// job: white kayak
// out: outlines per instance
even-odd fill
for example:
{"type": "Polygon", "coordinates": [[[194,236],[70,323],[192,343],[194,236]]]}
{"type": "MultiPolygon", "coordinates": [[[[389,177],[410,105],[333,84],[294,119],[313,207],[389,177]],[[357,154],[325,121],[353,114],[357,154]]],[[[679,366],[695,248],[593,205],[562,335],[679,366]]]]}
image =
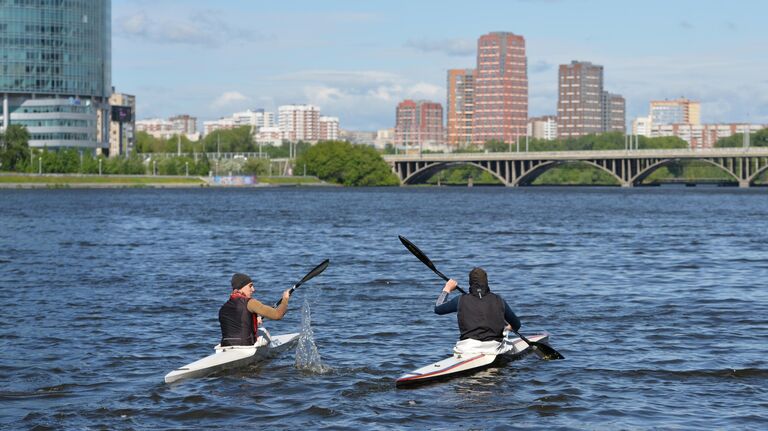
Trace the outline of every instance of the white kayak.
{"type": "MultiPolygon", "coordinates": [[[[484,368],[490,366],[499,359],[514,360],[525,356],[533,352],[529,345],[520,338],[516,337],[513,333],[509,333],[505,337],[498,349],[492,353],[460,353],[455,351],[451,357],[417,369],[396,379],[396,386],[403,386],[435,380],[484,368]]],[[[539,334],[527,337],[530,341],[544,343],[548,341],[549,334],[539,334]]]]}
{"type": "Polygon", "coordinates": [[[215,345],[215,353],[204,358],[174,370],[167,374],[164,379],[166,383],[170,383],[189,378],[202,377],[221,370],[238,367],[262,360],[291,348],[295,345],[300,333],[294,333],[272,336],[264,328],[259,328],[259,337],[254,345],[238,346],[227,346],[215,345]]]}

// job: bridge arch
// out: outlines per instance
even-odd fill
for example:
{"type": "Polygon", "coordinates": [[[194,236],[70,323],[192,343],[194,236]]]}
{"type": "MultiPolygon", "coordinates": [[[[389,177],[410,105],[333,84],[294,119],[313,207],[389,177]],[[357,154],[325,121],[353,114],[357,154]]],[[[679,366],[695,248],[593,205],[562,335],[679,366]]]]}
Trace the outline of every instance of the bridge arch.
{"type": "Polygon", "coordinates": [[[413,172],[402,180],[402,184],[406,185],[419,184],[424,183],[435,174],[454,166],[474,166],[484,171],[489,173],[503,184],[507,185],[505,178],[482,163],[471,161],[463,162],[435,162],[427,163],[413,172]]]}
{"type": "Polygon", "coordinates": [[[752,183],[758,179],[764,172],[768,171],[768,164],[767,164],[761,168],[757,169],[753,175],[749,178],[749,182],[752,183]]]}
{"type": "Polygon", "coordinates": [[[706,158],[688,159],[684,160],[679,158],[673,158],[671,159],[660,159],[641,170],[632,178],[629,181],[634,185],[638,185],[655,171],[662,167],[685,161],[700,161],[716,167],[725,172],[736,182],[740,182],[740,179],[737,174],[726,167],[710,159],[706,158]]]}
{"type": "Polygon", "coordinates": [[[620,184],[624,184],[624,180],[613,171],[605,166],[602,165],[591,160],[579,160],[569,161],[547,161],[536,165],[527,171],[521,173],[514,185],[519,185],[523,186],[532,184],[537,178],[547,171],[562,166],[572,164],[585,164],[595,168],[608,174],[620,184]]]}

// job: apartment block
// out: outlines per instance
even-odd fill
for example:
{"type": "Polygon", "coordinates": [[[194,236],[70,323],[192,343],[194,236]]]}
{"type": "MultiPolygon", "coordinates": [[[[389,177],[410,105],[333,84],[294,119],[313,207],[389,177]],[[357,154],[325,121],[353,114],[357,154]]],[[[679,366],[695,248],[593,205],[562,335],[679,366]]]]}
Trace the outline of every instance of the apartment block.
{"type": "Polygon", "coordinates": [[[319,140],[338,140],[340,135],[339,124],[339,117],[321,116],[319,119],[319,140]]]}
{"type": "Polygon", "coordinates": [[[447,115],[447,142],[449,146],[454,149],[466,147],[472,144],[472,128],[474,108],[474,93],[475,85],[474,81],[475,69],[450,69],[447,74],[447,101],[446,105],[447,115]]]}
{"type": "Polygon", "coordinates": [[[512,143],[520,136],[525,136],[528,117],[528,83],[526,50],[524,37],[507,32],[493,32],[480,37],[478,41],[477,63],[474,75],[474,98],[472,122],[472,140],[475,145],[481,145],[489,140],[498,140],[512,143]]]}
{"type": "Polygon", "coordinates": [[[747,131],[754,133],[768,126],[764,124],[749,124],[741,123],[719,124],[703,124],[680,123],[676,124],[652,124],[650,136],[655,137],[676,136],[688,142],[690,148],[695,149],[702,149],[713,148],[716,142],[722,138],[726,138],[738,133],[744,133],[747,131]]]}
{"type": "Polygon", "coordinates": [[[421,100],[417,101],[405,100],[398,104],[396,111],[395,146],[407,150],[424,149],[437,149],[444,146],[443,110],[442,105],[436,102],[421,100]]]}
{"type": "Polygon", "coordinates": [[[632,123],[632,134],[641,136],[650,137],[651,135],[652,122],[650,116],[643,116],[641,117],[637,117],[632,123]]]}
{"type": "Polygon", "coordinates": [[[557,112],[558,116],[558,137],[563,138],[573,138],[603,132],[603,66],[593,64],[589,62],[572,61],[569,65],[559,65],[559,92],[557,112]]]}
{"type": "Polygon", "coordinates": [[[527,135],[535,139],[552,140],[557,139],[557,117],[553,115],[548,116],[534,117],[528,120],[527,135]]]}
{"type": "Polygon", "coordinates": [[[602,98],[602,111],[603,131],[606,132],[626,132],[626,105],[625,100],[621,95],[610,93],[604,90],[602,98]]]}
{"type": "Polygon", "coordinates": [[[681,99],[658,101],[650,101],[650,116],[653,125],[690,124],[700,124],[700,102],[682,98],[681,99]]]}
{"type": "Polygon", "coordinates": [[[277,146],[281,145],[282,141],[280,128],[276,126],[269,127],[259,127],[255,134],[254,139],[257,144],[263,144],[268,145],[277,146]]]}
{"type": "Polygon", "coordinates": [[[317,142],[320,136],[320,111],[318,107],[312,105],[302,104],[293,104],[291,105],[283,105],[278,108],[279,127],[281,132],[281,138],[292,142],[301,141],[317,142]]]}
{"type": "Polygon", "coordinates": [[[111,108],[109,126],[109,156],[112,157],[120,155],[130,155],[134,150],[136,126],[135,116],[136,102],[134,95],[119,93],[114,93],[109,97],[108,102],[111,108]]]}
{"type": "Polygon", "coordinates": [[[180,132],[185,135],[190,135],[197,134],[197,118],[186,114],[182,114],[171,117],[167,120],[173,124],[175,130],[180,132]]]}

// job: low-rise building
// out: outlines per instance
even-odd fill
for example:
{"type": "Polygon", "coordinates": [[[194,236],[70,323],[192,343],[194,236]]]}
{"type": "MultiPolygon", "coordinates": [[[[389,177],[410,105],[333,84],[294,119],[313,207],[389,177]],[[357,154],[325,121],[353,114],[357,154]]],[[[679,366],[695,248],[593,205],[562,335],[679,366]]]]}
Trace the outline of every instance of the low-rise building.
{"type": "Polygon", "coordinates": [[[685,124],[672,124],[652,125],[650,137],[655,137],[676,136],[688,142],[690,148],[695,149],[702,149],[713,148],[719,139],[726,138],[739,133],[745,133],[748,129],[749,133],[754,133],[767,127],[768,125],[764,124],[751,124],[741,123],[719,124],[685,124]]]}
{"type": "Polygon", "coordinates": [[[546,115],[548,116],[534,117],[529,119],[528,124],[527,135],[535,139],[552,140],[557,139],[557,116],[553,115],[546,115]]]}
{"type": "Polygon", "coordinates": [[[276,126],[269,127],[260,127],[255,133],[255,141],[257,144],[277,146],[281,145],[282,141],[280,128],[276,126]]]}
{"type": "Polygon", "coordinates": [[[136,122],[136,132],[145,132],[154,137],[160,139],[169,139],[174,136],[181,135],[192,141],[197,141],[200,135],[197,129],[197,118],[186,114],[182,114],[166,119],[159,119],[161,118],[138,120],[136,122]]]}

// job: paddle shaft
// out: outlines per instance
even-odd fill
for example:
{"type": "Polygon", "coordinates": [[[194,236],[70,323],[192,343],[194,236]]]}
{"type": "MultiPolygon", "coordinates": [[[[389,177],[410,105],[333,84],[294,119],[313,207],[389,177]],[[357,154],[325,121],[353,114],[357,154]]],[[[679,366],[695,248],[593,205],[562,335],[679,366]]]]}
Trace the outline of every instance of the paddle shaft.
{"type": "MultiPolygon", "coordinates": [[[[289,298],[293,293],[294,291],[304,283],[308,281],[321,273],[328,267],[329,263],[329,259],[325,259],[322,263],[318,265],[310,271],[298,282],[291,287],[289,291],[289,298]]],[[[282,302],[283,298],[280,298],[275,304],[274,308],[277,308],[282,302]]]]}
{"type": "MultiPolygon", "coordinates": [[[[403,236],[399,236],[400,240],[407,249],[413,254],[423,263],[445,281],[449,281],[449,278],[439,271],[429,258],[418,247],[403,236]]],[[[536,351],[540,350],[542,354],[540,356],[546,359],[565,359],[562,355],[549,345],[543,343],[531,341],[512,328],[513,332],[536,351]]],[[[458,284],[456,287],[462,294],[467,294],[458,284]]]]}

